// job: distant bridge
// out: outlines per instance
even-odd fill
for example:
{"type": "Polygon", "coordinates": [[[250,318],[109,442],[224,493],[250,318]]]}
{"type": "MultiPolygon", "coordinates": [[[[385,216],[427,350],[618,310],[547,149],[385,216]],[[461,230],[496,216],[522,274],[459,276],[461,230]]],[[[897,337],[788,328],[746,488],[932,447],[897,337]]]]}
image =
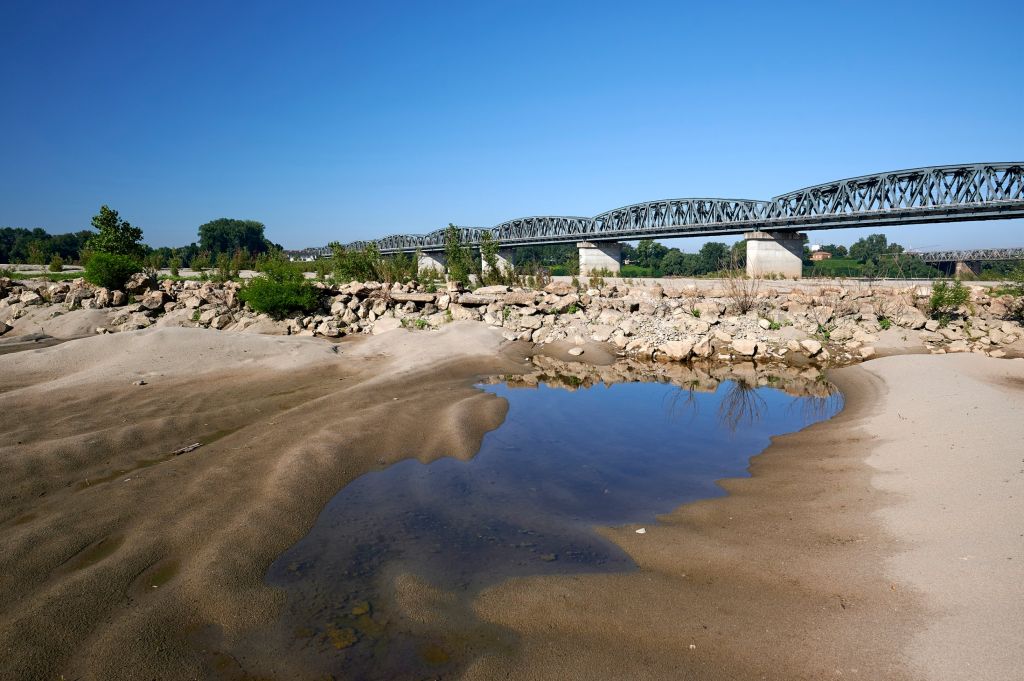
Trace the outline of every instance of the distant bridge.
{"type": "MultiPolygon", "coordinates": [[[[504,248],[545,244],[618,241],[637,239],[740,234],[752,231],[777,232],[1015,218],[1024,217],[1024,162],[940,166],[888,172],[830,182],[783,194],[769,200],[688,198],[653,201],[625,206],[591,217],[569,216],[539,216],[513,219],[490,228],[457,227],[463,244],[478,245],[485,230],[504,248]]],[[[422,235],[392,235],[372,241],[359,241],[346,245],[351,249],[361,249],[374,242],[382,254],[419,251],[425,253],[444,251],[445,228],[422,235]]]]}
{"type": "Polygon", "coordinates": [[[934,251],[910,251],[909,253],[918,257],[925,262],[972,262],[1018,260],[1024,260],[1024,248],[992,248],[986,249],[950,250],[934,251]]]}

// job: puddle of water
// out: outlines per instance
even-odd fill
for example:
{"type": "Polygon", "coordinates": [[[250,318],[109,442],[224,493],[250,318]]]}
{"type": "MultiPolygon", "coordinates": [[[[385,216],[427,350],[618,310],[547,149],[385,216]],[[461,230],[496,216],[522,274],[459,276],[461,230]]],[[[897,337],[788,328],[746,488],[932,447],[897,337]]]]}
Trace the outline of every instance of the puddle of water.
{"type": "MultiPolygon", "coordinates": [[[[635,570],[636,566],[625,552],[593,531],[595,526],[656,522],[656,516],[687,502],[725,494],[715,480],[746,475],[749,458],[767,447],[770,436],[795,431],[838,412],[842,398],[819,380],[810,380],[799,396],[782,391],[778,377],[748,381],[690,382],[686,388],[664,383],[587,384],[584,379],[546,376],[536,389],[518,389],[502,383],[482,387],[510,401],[505,424],[485,436],[480,452],[469,462],[446,458],[425,465],[410,458],[347,484],[326,506],[310,533],[271,564],[266,581],[286,590],[287,605],[273,642],[263,636],[260,645],[312,672],[364,679],[448,677],[482,652],[515,646],[508,633],[475,620],[470,604],[473,595],[486,586],[515,576],[635,570]]],[[[242,663],[250,656],[239,650],[242,663]]]]}

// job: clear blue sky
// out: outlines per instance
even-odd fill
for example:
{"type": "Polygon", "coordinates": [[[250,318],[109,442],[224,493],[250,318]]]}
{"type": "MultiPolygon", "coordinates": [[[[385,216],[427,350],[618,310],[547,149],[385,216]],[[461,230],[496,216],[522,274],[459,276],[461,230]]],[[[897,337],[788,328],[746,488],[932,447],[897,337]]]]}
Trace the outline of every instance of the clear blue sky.
{"type": "MultiPolygon", "coordinates": [[[[660,3],[588,2],[115,2],[6,0],[0,7],[0,226],[42,226],[54,233],[84,228],[103,202],[143,228],[151,245],[180,245],[195,240],[197,225],[217,217],[259,219],[272,240],[291,248],[397,233],[424,233],[449,223],[488,226],[513,217],[542,214],[588,215],[642,200],[690,196],[765,198],[807,185],[867,173],[936,164],[985,161],[1024,161],[1024,4],[1018,0],[967,2],[660,3]]],[[[890,237],[912,247],[1024,246],[1024,221],[889,229],[890,237]]],[[[847,244],[867,232],[845,230],[812,235],[812,240],[847,244]]],[[[692,251],[702,243],[692,239],[677,244],[692,251]]]]}

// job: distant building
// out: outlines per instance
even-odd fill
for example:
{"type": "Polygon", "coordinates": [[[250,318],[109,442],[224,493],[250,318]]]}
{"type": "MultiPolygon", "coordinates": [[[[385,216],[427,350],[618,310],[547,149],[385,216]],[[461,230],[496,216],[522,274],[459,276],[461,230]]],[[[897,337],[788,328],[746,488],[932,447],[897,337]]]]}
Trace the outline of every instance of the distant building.
{"type": "Polygon", "coordinates": [[[811,253],[811,261],[820,261],[829,259],[833,256],[830,252],[822,250],[817,250],[811,253]]]}

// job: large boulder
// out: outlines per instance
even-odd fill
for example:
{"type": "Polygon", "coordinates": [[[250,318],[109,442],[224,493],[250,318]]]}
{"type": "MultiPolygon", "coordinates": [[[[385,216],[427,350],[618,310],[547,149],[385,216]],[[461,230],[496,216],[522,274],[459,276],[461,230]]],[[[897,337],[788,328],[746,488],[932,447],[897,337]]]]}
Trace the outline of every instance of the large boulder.
{"type": "Polygon", "coordinates": [[[549,283],[544,289],[545,292],[561,296],[568,295],[576,292],[576,288],[568,282],[559,281],[549,283]]]}
{"type": "Polygon", "coordinates": [[[477,306],[488,305],[491,303],[496,302],[494,296],[486,295],[479,295],[467,293],[464,293],[459,295],[458,303],[463,306],[477,306]]]}
{"type": "Polygon", "coordinates": [[[157,289],[148,293],[141,299],[140,303],[143,308],[153,311],[161,311],[167,299],[163,290],[157,289]]]}
{"type": "Polygon", "coordinates": [[[756,341],[752,339],[733,339],[731,343],[732,347],[736,354],[744,356],[754,356],[757,352],[758,345],[756,341]]]}
{"type": "Polygon", "coordinates": [[[495,295],[507,293],[509,291],[509,287],[504,285],[494,285],[490,286],[485,286],[474,289],[472,293],[479,295],[495,295]]]}
{"type": "Polygon", "coordinates": [[[394,292],[390,294],[394,301],[402,303],[407,302],[419,303],[423,304],[428,303],[432,303],[436,300],[436,295],[432,293],[420,292],[394,292]]]}
{"type": "Polygon", "coordinates": [[[42,297],[37,293],[33,291],[27,291],[21,294],[19,302],[24,305],[41,305],[44,301],[42,297]]]}
{"type": "Polygon", "coordinates": [[[72,287],[65,296],[64,304],[68,310],[74,310],[82,307],[82,301],[93,297],[94,293],[90,288],[83,287],[72,287]]]}
{"type": "Polygon", "coordinates": [[[504,301],[507,305],[524,306],[531,306],[535,304],[537,299],[537,293],[532,291],[513,291],[504,295],[504,301]]]}
{"type": "Polygon", "coordinates": [[[658,347],[658,352],[663,355],[668,359],[679,361],[683,361],[689,358],[695,344],[689,340],[675,340],[664,343],[658,347]]]}
{"type": "Polygon", "coordinates": [[[799,342],[801,347],[809,356],[814,357],[820,353],[822,349],[822,344],[818,341],[814,339],[805,339],[799,342]]]}
{"type": "Polygon", "coordinates": [[[148,274],[144,272],[139,272],[131,275],[125,285],[125,290],[129,293],[137,295],[143,294],[152,289],[157,289],[157,282],[154,274],[148,274]]]}

